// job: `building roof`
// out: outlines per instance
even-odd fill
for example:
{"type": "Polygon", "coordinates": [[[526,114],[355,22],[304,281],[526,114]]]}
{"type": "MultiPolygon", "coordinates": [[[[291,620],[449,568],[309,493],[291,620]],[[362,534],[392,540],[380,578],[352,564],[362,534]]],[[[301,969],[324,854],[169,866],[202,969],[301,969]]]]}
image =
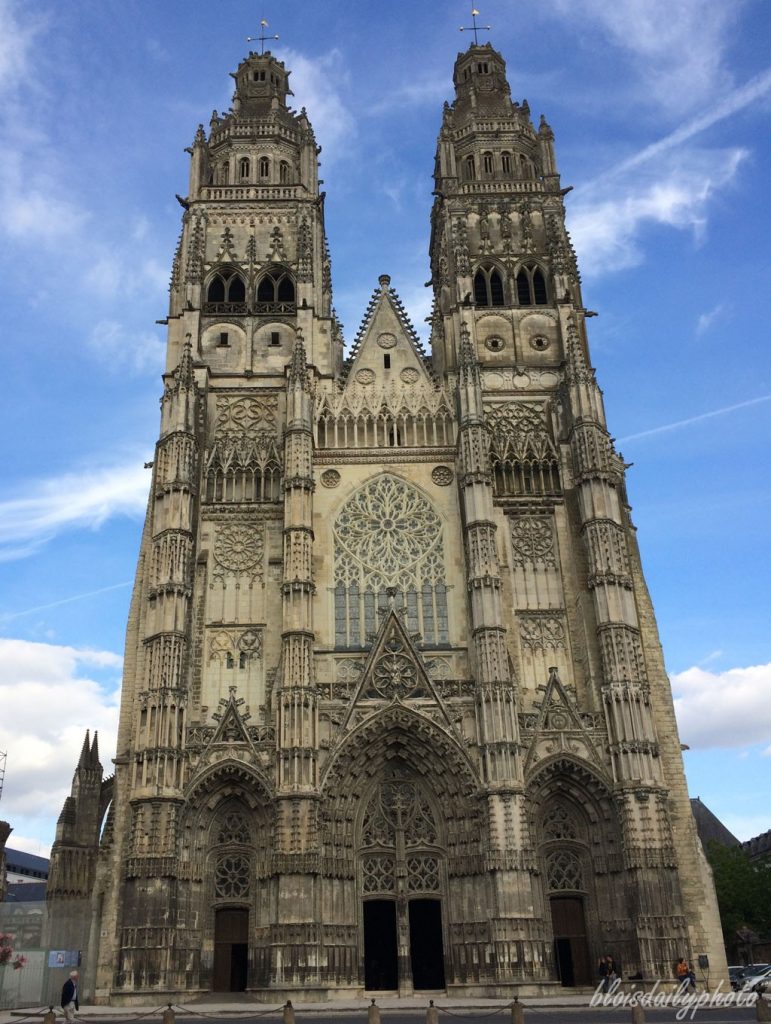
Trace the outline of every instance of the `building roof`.
{"type": "Polygon", "coordinates": [[[748,854],[751,859],[756,860],[771,860],[771,829],[742,843],[742,847],[748,854]]]}
{"type": "Polygon", "coordinates": [[[44,881],[32,881],[24,882],[8,883],[5,902],[24,903],[43,902],[46,898],[47,883],[44,881]]]}
{"type": "Polygon", "coordinates": [[[696,824],[698,834],[705,849],[710,841],[725,846],[741,846],[740,842],[698,797],[690,800],[692,811],[696,824]]]}
{"type": "Polygon", "coordinates": [[[38,877],[47,878],[49,870],[49,859],[25,852],[12,849],[6,847],[6,871],[24,874],[34,874],[38,877]]]}

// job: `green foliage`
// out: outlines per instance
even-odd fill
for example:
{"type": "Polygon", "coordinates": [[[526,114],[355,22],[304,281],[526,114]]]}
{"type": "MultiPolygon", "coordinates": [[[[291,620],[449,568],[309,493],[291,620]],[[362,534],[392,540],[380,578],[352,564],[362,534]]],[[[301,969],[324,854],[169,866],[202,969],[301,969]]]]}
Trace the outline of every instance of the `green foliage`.
{"type": "Polygon", "coordinates": [[[724,939],[727,948],[735,949],[739,943],[737,931],[748,929],[756,933],[759,939],[771,939],[771,863],[752,861],[741,847],[729,847],[713,842],[708,845],[707,856],[713,871],[724,939]]]}

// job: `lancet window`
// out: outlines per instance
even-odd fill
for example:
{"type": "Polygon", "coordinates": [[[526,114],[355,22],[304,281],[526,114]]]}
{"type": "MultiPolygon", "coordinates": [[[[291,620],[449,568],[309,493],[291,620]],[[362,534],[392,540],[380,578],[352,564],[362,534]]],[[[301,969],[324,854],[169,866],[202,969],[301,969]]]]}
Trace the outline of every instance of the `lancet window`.
{"type": "Polygon", "coordinates": [[[517,272],[516,281],[517,298],[520,305],[547,305],[547,291],[545,278],[541,269],[535,264],[526,264],[517,272]]]}
{"type": "Polygon", "coordinates": [[[217,270],[208,283],[204,308],[204,312],[210,314],[245,314],[247,310],[245,284],[243,279],[233,267],[223,266],[217,270]]]}
{"type": "Polygon", "coordinates": [[[426,645],[448,643],[447,594],[441,520],[429,502],[418,490],[397,477],[382,474],[369,482],[352,496],[342,508],[334,527],[335,571],[335,638],[337,647],[364,647],[378,628],[380,616],[389,606],[389,590],[395,593],[395,607],[405,609],[409,632],[419,634],[426,645]]]}
{"type": "Polygon", "coordinates": [[[289,271],[281,266],[276,266],[264,274],[257,285],[257,299],[255,312],[259,314],[293,314],[296,310],[294,281],[289,271]]]}
{"type": "Polygon", "coordinates": [[[557,452],[549,432],[542,405],[532,402],[512,402],[487,409],[486,421],[490,437],[490,452],[496,497],[537,495],[558,493],[560,489],[559,461],[557,452]]]}
{"type": "Polygon", "coordinates": [[[477,306],[504,306],[504,292],[502,276],[498,268],[493,265],[483,265],[478,268],[474,277],[474,298],[477,306]]]}

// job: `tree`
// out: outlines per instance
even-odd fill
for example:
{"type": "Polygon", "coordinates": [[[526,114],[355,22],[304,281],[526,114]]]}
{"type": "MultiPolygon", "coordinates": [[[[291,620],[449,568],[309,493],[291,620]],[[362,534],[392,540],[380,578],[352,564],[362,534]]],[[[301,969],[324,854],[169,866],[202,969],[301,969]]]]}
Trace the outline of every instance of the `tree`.
{"type": "Polygon", "coordinates": [[[739,943],[737,932],[754,932],[760,941],[771,939],[771,864],[764,861],[753,861],[741,847],[728,847],[712,841],[707,847],[707,857],[712,867],[725,945],[730,950],[736,950],[739,943]]]}

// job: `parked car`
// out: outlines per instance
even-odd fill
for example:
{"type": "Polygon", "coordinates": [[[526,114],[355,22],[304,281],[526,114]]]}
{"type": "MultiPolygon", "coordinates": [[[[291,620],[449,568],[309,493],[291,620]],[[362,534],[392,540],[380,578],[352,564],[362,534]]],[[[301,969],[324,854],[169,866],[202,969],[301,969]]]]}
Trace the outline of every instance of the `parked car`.
{"type": "Polygon", "coordinates": [[[728,965],[728,971],[729,981],[732,989],[736,991],[740,988],[742,979],[744,978],[745,967],[738,965],[728,965]]]}
{"type": "Polygon", "coordinates": [[[746,969],[740,984],[741,991],[764,992],[767,987],[771,987],[771,966],[767,965],[761,969],[759,965],[750,969],[746,969]]]}

